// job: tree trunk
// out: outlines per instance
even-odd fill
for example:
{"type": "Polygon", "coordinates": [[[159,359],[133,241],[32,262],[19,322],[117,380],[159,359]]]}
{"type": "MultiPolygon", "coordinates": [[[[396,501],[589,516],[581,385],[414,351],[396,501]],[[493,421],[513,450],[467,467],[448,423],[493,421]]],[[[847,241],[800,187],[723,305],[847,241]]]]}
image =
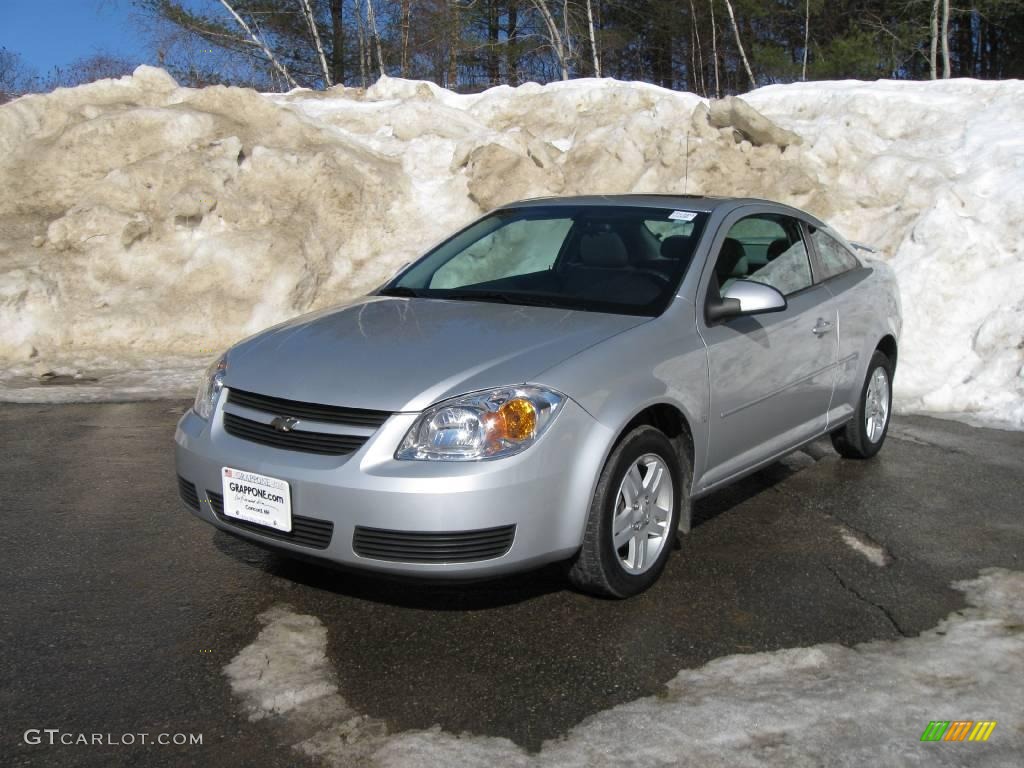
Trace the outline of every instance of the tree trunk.
{"type": "Polygon", "coordinates": [[[556,56],[561,72],[561,79],[566,82],[569,77],[565,43],[554,18],[546,4],[546,0],[530,0],[542,16],[548,31],[548,37],[556,56]]]}
{"type": "Polygon", "coordinates": [[[738,27],[732,5],[730,0],[724,0],[729,14],[737,45],[745,70],[750,80],[752,88],[756,88],[756,81],[753,74],[742,43],[738,27]]]}
{"type": "Polygon", "coordinates": [[[943,79],[949,79],[951,75],[951,67],[949,45],[949,0],[943,0],[942,15],[942,42],[943,64],[943,79]]]}
{"type": "Polygon", "coordinates": [[[332,84],[331,77],[321,40],[314,16],[308,0],[301,0],[302,9],[308,25],[321,66],[322,72],[324,78],[325,86],[329,88],[332,84]]]}
{"type": "Polygon", "coordinates": [[[409,71],[409,44],[411,21],[411,0],[402,0],[401,5],[401,52],[400,71],[403,78],[408,77],[409,71]]]}
{"type": "Polygon", "coordinates": [[[447,0],[448,22],[448,71],[446,87],[452,90],[456,89],[458,81],[458,56],[460,39],[459,10],[456,0],[447,0]]]}
{"type": "Polygon", "coordinates": [[[586,0],[586,7],[588,23],[590,43],[593,61],[594,74],[596,78],[601,78],[601,69],[596,40],[592,6],[591,0],[586,0]]]}
{"type": "Polygon", "coordinates": [[[699,74],[699,79],[696,76],[692,84],[695,93],[698,81],[699,81],[702,94],[706,99],[707,91],[705,80],[705,69],[701,42],[699,34],[699,28],[697,24],[697,16],[693,0],[689,0],[691,15],[692,46],[691,57],[692,66],[696,69],[699,74]]]}
{"type": "Polygon", "coordinates": [[[719,58],[717,46],[717,35],[715,18],[714,13],[714,0],[709,0],[710,11],[711,15],[712,41],[714,68],[715,99],[721,97],[719,69],[719,58]]]}
{"type": "Polygon", "coordinates": [[[930,30],[931,36],[929,60],[929,65],[930,79],[934,80],[937,79],[937,66],[939,23],[939,9],[941,0],[934,0],[930,20],[930,30]]]}
{"type": "Polygon", "coordinates": [[[220,0],[221,3],[228,11],[254,44],[256,44],[263,52],[272,65],[289,84],[293,88],[299,88],[298,83],[294,80],[285,66],[280,63],[260,36],[256,35],[234,9],[227,0],[220,0]]]}
{"type": "Polygon", "coordinates": [[[498,49],[499,43],[499,14],[497,6],[497,0],[487,0],[486,12],[487,16],[487,35],[486,68],[489,86],[497,86],[500,82],[500,73],[498,49]]]}
{"type": "Polygon", "coordinates": [[[519,61],[516,47],[518,40],[518,0],[509,0],[507,9],[506,44],[506,58],[507,80],[510,85],[517,85],[519,81],[518,76],[519,61]]]}
{"type": "Polygon", "coordinates": [[[331,59],[333,74],[333,83],[344,83],[344,39],[343,12],[344,4],[343,0],[330,0],[330,9],[332,24],[332,46],[331,59]]]}
{"type": "Polygon", "coordinates": [[[807,81],[807,76],[808,53],[809,47],[809,21],[810,13],[809,4],[810,0],[805,0],[805,20],[804,39],[801,81],[807,81]]]}
{"type": "Polygon", "coordinates": [[[368,86],[367,47],[366,33],[361,5],[361,0],[355,0],[354,7],[357,23],[357,29],[359,53],[360,81],[363,88],[368,86]]]}
{"type": "Polygon", "coordinates": [[[366,0],[367,6],[367,17],[369,28],[375,47],[377,58],[377,62],[380,75],[382,78],[386,74],[383,62],[380,36],[376,22],[376,16],[374,10],[373,0],[366,0]]]}

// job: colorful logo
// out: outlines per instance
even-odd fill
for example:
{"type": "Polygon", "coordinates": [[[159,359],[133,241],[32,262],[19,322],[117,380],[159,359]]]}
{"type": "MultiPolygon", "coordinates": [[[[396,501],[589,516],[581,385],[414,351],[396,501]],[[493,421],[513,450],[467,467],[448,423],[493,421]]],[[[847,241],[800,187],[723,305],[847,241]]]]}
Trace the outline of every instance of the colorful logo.
{"type": "Polygon", "coordinates": [[[931,721],[921,736],[920,741],[974,741],[983,742],[988,740],[997,724],[997,721],[931,721]]]}

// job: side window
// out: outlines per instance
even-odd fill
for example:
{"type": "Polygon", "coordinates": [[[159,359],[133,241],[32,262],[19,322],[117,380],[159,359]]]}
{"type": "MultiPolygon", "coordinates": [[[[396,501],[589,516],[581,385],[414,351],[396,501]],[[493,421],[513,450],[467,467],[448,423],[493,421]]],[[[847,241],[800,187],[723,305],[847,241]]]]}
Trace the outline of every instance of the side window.
{"type": "Polygon", "coordinates": [[[715,268],[715,274],[722,297],[734,281],[741,279],[755,281],[774,287],[786,296],[809,287],[813,283],[807,249],[803,240],[798,222],[790,217],[772,214],[763,214],[744,218],[731,227],[721,249],[715,268]]]}
{"type": "Polygon", "coordinates": [[[811,237],[818,255],[821,267],[821,280],[825,280],[861,266],[860,261],[840,243],[820,229],[816,229],[812,231],[811,237]]]}
{"type": "Polygon", "coordinates": [[[548,270],[553,266],[573,222],[570,218],[554,219],[525,219],[511,223],[482,238],[462,253],[449,261],[433,275],[429,287],[439,289],[464,286],[548,270]]]}

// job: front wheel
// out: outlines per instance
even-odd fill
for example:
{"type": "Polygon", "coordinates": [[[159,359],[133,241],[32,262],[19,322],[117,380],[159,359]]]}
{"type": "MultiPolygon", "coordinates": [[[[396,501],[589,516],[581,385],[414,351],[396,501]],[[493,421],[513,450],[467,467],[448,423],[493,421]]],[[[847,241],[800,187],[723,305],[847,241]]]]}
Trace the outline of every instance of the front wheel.
{"type": "Polygon", "coordinates": [[[865,459],[873,457],[881,448],[887,434],[892,407],[892,366],[888,356],[877,350],[871,359],[866,380],[863,386],[857,410],[852,420],[831,435],[833,446],[840,455],[846,458],[865,459]]]}
{"type": "Polygon", "coordinates": [[[641,426],[627,434],[613,450],[600,476],[589,514],[582,547],[569,572],[571,582],[581,590],[606,597],[625,598],[646,590],[657,580],[664,568],[674,542],[684,495],[688,492],[688,471],[685,476],[673,445],[662,432],[651,426],[641,426]]]}

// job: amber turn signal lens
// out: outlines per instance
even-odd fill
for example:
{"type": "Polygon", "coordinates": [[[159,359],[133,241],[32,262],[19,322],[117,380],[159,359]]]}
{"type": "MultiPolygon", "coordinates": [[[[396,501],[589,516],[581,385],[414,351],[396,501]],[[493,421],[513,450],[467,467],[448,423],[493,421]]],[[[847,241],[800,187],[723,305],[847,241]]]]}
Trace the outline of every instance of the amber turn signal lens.
{"type": "Polygon", "coordinates": [[[498,444],[504,440],[519,442],[532,438],[536,434],[537,420],[537,410],[528,400],[521,398],[515,398],[505,403],[486,420],[489,443],[498,444]]]}

